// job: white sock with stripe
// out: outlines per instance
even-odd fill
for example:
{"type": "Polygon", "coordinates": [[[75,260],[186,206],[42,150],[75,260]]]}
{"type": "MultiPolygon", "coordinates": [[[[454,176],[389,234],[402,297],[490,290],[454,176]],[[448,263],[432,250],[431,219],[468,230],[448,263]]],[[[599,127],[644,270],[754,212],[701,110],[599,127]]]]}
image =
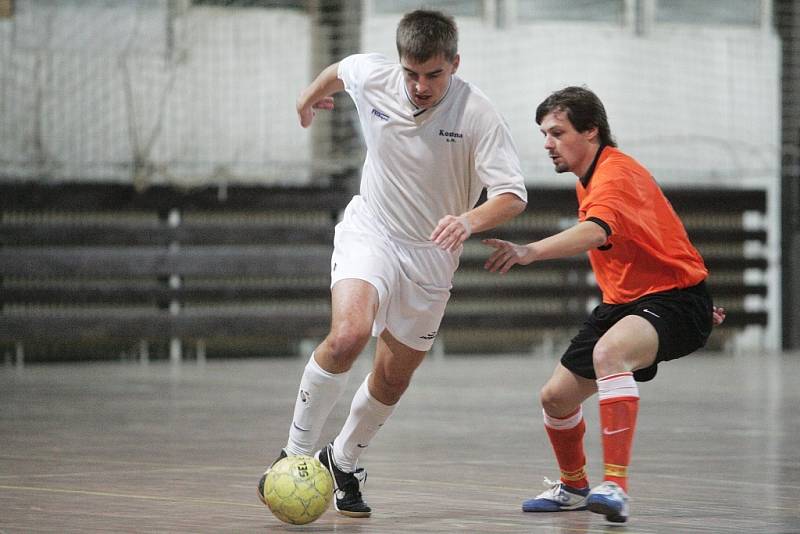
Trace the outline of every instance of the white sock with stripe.
{"type": "Polygon", "coordinates": [[[313,354],[305,367],[295,405],[293,419],[286,448],[288,455],[313,455],[324,424],[345,388],[349,377],[350,371],[338,374],[329,373],[318,365],[313,354]]]}
{"type": "Polygon", "coordinates": [[[368,385],[370,373],[354,395],[349,415],[340,433],[334,440],[333,454],[334,460],[339,468],[346,472],[353,472],[356,468],[358,459],[367,447],[379,429],[392,414],[396,405],[384,405],[369,394],[368,385]]]}

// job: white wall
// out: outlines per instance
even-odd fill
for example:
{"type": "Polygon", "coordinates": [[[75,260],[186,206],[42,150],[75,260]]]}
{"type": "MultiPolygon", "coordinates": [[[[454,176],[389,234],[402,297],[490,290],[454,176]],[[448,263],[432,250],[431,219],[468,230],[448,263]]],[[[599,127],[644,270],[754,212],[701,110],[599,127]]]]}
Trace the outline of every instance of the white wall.
{"type": "MultiPolygon", "coordinates": [[[[294,109],[295,96],[311,78],[311,23],[300,11],[188,7],[175,18],[173,43],[167,41],[165,0],[81,0],[17,0],[15,17],[0,24],[0,175],[130,180],[134,158],[148,162],[151,173],[140,180],[193,182],[229,180],[279,181],[306,178],[311,154],[310,133],[297,126],[294,109]]],[[[491,97],[512,126],[529,182],[560,182],[544,153],[534,120],[535,107],[549,93],[568,84],[586,84],[603,98],[619,145],[645,163],[661,182],[761,185],[778,181],[780,155],[779,42],[774,33],[756,28],[655,26],[645,38],[613,25],[545,22],[498,29],[477,18],[460,17],[462,65],[459,74],[476,84],[491,97]]],[[[363,29],[363,49],[395,56],[394,31],[399,15],[374,15],[368,10],[363,29]]]]}
{"type": "Polygon", "coordinates": [[[85,179],[131,181],[134,158],[148,162],[150,173],[136,177],[139,181],[193,183],[224,180],[245,181],[283,181],[287,175],[299,180],[308,175],[305,164],[310,158],[310,135],[296,125],[294,98],[310,76],[309,20],[297,11],[190,7],[174,20],[174,39],[171,47],[166,39],[166,4],[163,0],[125,1],[71,0],[60,1],[18,0],[14,17],[0,24],[0,175],[52,179],[85,179]]]}

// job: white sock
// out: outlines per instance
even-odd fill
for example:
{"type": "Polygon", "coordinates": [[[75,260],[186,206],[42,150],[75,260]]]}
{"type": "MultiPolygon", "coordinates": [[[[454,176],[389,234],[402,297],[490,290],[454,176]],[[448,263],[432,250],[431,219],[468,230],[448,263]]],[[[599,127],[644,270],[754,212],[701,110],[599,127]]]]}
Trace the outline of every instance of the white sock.
{"type": "Polygon", "coordinates": [[[333,374],[326,371],[318,365],[312,352],[311,358],[305,367],[300,383],[298,396],[296,400],[292,424],[290,428],[286,450],[289,455],[313,455],[324,424],[345,388],[349,377],[349,371],[338,374],[333,374]]]}
{"type": "Polygon", "coordinates": [[[342,471],[349,472],[355,471],[359,458],[379,429],[394,411],[396,405],[385,405],[371,396],[368,389],[369,374],[356,392],[352,401],[349,415],[340,433],[334,440],[333,453],[335,462],[342,471]]]}

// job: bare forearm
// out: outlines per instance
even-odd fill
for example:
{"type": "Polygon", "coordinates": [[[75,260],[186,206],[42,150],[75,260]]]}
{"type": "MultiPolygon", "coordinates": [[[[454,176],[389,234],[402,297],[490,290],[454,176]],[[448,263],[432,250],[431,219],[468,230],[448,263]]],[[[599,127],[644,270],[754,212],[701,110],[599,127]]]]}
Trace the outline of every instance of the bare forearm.
{"type": "Polygon", "coordinates": [[[490,229],[510,219],[524,210],[527,203],[514,194],[505,193],[496,196],[479,206],[460,215],[447,215],[441,218],[431,234],[430,239],[440,247],[446,250],[454,251],[460,246],[474,233],[490,229]]]}
{"type": "Polygon", "coordinates": [[[537,261],[571,256],[579,254],[603,245],[607,239],[605,231],[602,227],[592,221],[584,221],[559,233],[526,245],[529,250],[527,255],[531,261],[537,261]]]}
{"type": "Polygon", "coordinates": [[[512,193],[504,193],[494,197],[477,207],[469,211],[465,214],[469,222],[472,233],[476,233],[491,229],[496,227],[511,219],[525,210],[526,202],[521,199],[512,193]]]}
{"type": "Polygon", "coordinates": [[[339,63],[337,62],[327,67],[317,76],[313,82],[302,91],[298,99],[297,104],[298,110],[311,106],[325,97],[329,96],[344,90],[344,83],[338,77],[338,69],[339,63]]]}
{"type": "Polygon", "coordinates": [[[607,239],[606,232],[600,225],[590,221],[584,221],[566,230],[541,240],[525,245],[518,245],[508,241],[497,239],[486,239],[482,242],[494,250],[485,263],[485,268],[491,272],[507,273],[515,265],[527,265],[535,261],[551,259],[570,256],[585,252],[593,248],[603,245],[607,239]]]}

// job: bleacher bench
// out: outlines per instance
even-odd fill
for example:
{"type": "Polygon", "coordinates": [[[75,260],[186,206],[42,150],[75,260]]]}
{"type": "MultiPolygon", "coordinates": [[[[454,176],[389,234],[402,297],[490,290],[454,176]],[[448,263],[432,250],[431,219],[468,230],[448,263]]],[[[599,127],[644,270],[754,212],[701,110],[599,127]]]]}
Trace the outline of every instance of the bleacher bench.
{"type": "MultiPolygon", "coordinates": [[[[126,185],[1,182],[0,187],[0,344],[6,355],[24,352],[28,359],[106,358],[123,348],[123,354],[179,357],[183,354],[256,355],[292,353],[301,339],[320,339],[329,329],[329,272],[334,222],[350,198],[346,192],[320,187],[282,188],[251,186],[208,187],[187,190],[159,185],[140,192],[126,185]]],[[[525,351],[549,338],[573,335],[599,296],[586,257],[547,261],[500,276],[482,270],[489,250],[478,242],[487,235],[525,243],[554,233],[575,223],[576,199],[571,188],[531,188],[527,212],[500,228],[472,237],[466,246],[439,336],[447,352],[492,352],[525,351]]],[[[747,310],[744,300],[766,295],[767,285],[746,276],[747,272],[767,270],[767,258],[749,253],[747,243],[766,243],[766,229],[746,224],[749,215],[766,213],[766,194],[757,190],[692,188],[666,191],[710,269],[709,285],[716,302],[730,311],[724,328],[731,331],[750,325],[766,325],[767,312],[747,310]]]]}
{"type": "Polygon", "coordinates": [[[259,339],[264,353],[285,352],[295,340],[323,335],[329,324],[327,283],[335,219],[350,196],[327,188],[212,187],[188,190],[156,186],[139,193],[130,186],[65,184],[53,185],[6,183],[0,186],[3,218],[0,227],[0,275],[2,282],[0,341],[31,348],[51,346],[50,352],[66,351],[64,345],[74,341],[86,348],[110,340],[131,341],[134,348],[145,346],[151,352],[176,351],[199,342],[203,350],[213,350],[214,343],[235,339],[259,339]]]}

